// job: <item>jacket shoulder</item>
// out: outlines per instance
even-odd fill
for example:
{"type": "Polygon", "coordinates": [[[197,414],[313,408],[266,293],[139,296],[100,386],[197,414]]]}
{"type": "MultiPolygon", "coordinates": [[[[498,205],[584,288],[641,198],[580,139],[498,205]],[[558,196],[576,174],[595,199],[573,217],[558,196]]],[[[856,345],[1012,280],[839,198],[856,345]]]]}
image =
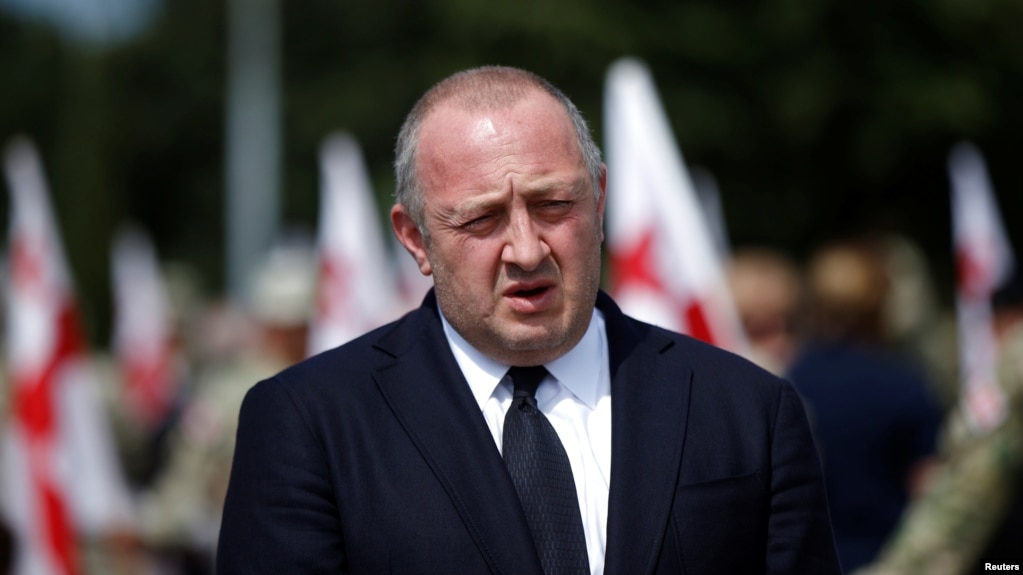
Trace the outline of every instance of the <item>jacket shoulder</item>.
{"type": "Polygon", "coordinates": [[[772,373],[736,352],[719,347],[687,335],[649,324],[626,316],[626,320],[633,324],[637,332],[646,334],[645,339],[652,341],[662,340],[662,353],[673,357],[688,364],[696,375],[713,374],[714,385],[729,385],[766,387],[772,389],[789,386],[789,382],[777,375],[772,373]]]}
{"type": "Polygon", "coordinates": [[[371,374],[381,368],[395,362],[402,353],[430,331],[430,311],[419,308],[408,313],[399,319],[370,331],[337,347],[323,351],[285,369],[269,380],[296,390],[316,392],[354,385],[371,380],[371,374]]]}

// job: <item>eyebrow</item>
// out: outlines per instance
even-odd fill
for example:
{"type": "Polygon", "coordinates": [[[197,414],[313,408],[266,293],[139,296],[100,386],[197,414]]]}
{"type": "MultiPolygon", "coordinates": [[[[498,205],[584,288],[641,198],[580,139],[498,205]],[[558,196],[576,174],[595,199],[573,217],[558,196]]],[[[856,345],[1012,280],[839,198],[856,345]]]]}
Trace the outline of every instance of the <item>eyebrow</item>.
{"type": "MultiPolygon", "coordinates": [[[[503,203],[507,191],[499,192],[484,192],[482,195],[467,199],[454,206],[438,208],[438,213],[447,218],[461,219],[467,215],[485,211],[496,205],[503,203]]],[[[567,190],[573,199],[581,196],[589,180],[581,177],[576,183],[562,178],[551,178],[545,181],[541,181],[538,186],[532,186],[520,192],[528,199],[542,196],[563,190],[567,190]]]]}
{"type": "Polygon", "coordinates": [[[500,199],[503,195],[494,194],[487,197],[476,197],[465,200],[451,207],[443,208],[439,211],[452,217],[458,218],[490,209],[491,207],[502,203],[502,199],[500,199]]]}

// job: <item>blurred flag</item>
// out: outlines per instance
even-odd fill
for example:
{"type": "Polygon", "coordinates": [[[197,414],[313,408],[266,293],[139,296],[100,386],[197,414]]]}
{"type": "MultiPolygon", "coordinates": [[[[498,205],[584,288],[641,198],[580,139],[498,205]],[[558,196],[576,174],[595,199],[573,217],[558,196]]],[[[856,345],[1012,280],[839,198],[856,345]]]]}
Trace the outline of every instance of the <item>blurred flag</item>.
{"type": "Polygon", "coordinates": [[[312,354],[340,345],[361,334],[396,318],[400,312],[397,279],[381,228],[380,217],[358,145],[350,135],[341,133],[328,137],[321,148],[321,197],[318,239],[319,276],[314,315],[310,331],[309,346],[312,354]]]}
{"type": "Polygon", "coordinates": [[[420,271],[416,261],[401,244],[393,233],[389,233],[391,240],[392,252],[395,256],[395,265],[397,272],[402,312],[408,311],[420,306],[426,294],[433,286],[432,276],[423,275],[420,271]]]}
{"type": "Polygon", "coordinates": [[[148,235],[140,228],[130,225],[121,228],[115,236],[111,250],[111,267],[115,312],[113,335],[113,346],[122,380],[124,401],[137,422],[152,429],[163,423],[171,408],[177,391],[173,346],[173,332],[170,302],[154,248],[148,235]]]}
{"type": "Polygon", "coordinates": [[[967,420],[975,431],[982,433],[998,426],[1006,416],[1006,400],[997,380],[997,362],[998,346],[993,329],[991,299],[995,291],[1010,279],[1015,264],[1011,246],[1007,238],[982,155],[971,143],[960,143],[949,155],[949,171],[951,182],[952,221],[956,270],[956,306],[959,334],[960,371],[963,384],[962,403],[967,420]]]}
{"type": "Polygon", "coordinates": [[[612,65],[607,76],[605,121],[608,174],[607,218],[610,259],[611,291],[624,311],[642,320],[681,332],[733,351],[745,352],[747,345],[704,212],[662,109],[651,77],[645,65],[634,59],[622,59],[612,65]]]}
{"type": "Polygon", "coordinates": [[[63,249],[49,203],[42,168],[32,145],[22,138],[11,142],[5,153],[5,167],[12,200],[9,250],[10,286],[8,290],[6,339],[12,413],[6,430],[3,493],[6,514],[17,540],[15,573],[68,574],[82,571],[76,546],[81,537],[95,536],[127,520],[128,500],[126,485],[119,469],[96,384],[90,368],[63,249]]]}

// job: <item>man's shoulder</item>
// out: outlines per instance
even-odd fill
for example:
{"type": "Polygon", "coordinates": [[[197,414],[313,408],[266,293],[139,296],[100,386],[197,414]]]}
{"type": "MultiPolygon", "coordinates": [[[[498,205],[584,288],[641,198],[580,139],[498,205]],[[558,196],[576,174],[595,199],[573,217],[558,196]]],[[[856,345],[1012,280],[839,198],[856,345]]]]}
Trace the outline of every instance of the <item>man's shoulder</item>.
{"type": "Polygon", "coordinates": [[[317,354],[293,366],[298,371],[321,368],[325,365],[340,364],[350,367],[364,365],[371,366],[384,362],[389,362],[403,353],[428,331],[430,326],[429,313],[422,308],[417,308],[396,320],[371,330],[345,343],[317,354]]]}
{"type": "Polygon", "coordinates": [[[689,364],[694,370],[715,369],[723,369],[725,374],[733,374],[781,382],[778,378],[737,353],[716,346],[690,336],[649,323],[626,314],[608,293],[600,290],[597,297],[596,307],[603,314],[609,343],[613,355],[617,352],[626,355],[633,353],[637,349],[652,349],[657,353],[689,364]]]}
{"type": "MultiPolygon", "coordinates": [[[[791,385],[788,381],[770,372],[734,351],[728,350],[684,334],[638,320],[623,314],[623,319],[634,337],[642,341],[645,345],[652,346],[663,359],[686,366],[692,371],[694,382],[700,385],[708,385],[723,390],[734,388],[742,389],[750,387],[765,391],[777,391],[777,387],[785,387],[791,385]]],[[[609,333],[609,341],[615,337],[609,333]]]]}
{"type": "Polygon", "coordinates": [[[417,308],[394,321],[379,327],[338,346],[318,353],[281,371],[261,384],[284,385],[290,388],[307,390],[317,393],[330,389],[347,388],[369,380],[373,372],[392,363],[429,330],[429,316],[422,308],[417,308]]]}

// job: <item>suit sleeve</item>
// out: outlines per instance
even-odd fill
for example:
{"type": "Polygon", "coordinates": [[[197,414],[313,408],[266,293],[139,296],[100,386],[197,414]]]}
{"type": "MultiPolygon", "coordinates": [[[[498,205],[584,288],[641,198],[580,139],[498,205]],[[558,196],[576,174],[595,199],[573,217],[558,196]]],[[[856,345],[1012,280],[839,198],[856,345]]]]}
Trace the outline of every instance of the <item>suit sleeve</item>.
{"type": "Polygon", "coordinates": [[[781,388],[773,431],[771,448],[772,465],[767,550],[767,572],[773,574],[806,574],[821,575],[841,573],[831,527],[821,466],[802,403],[791,385],[786,384],[781,388]]]}
{"type": "Polygon", "coordinates": [[[346,573],[344,547],[337,507],[323,448],[283,381],[272,379],[259,383],[248,392],[240,410],[237,440],[217,551],[217,571],[219,575],[299,573],[346,573]]]}

